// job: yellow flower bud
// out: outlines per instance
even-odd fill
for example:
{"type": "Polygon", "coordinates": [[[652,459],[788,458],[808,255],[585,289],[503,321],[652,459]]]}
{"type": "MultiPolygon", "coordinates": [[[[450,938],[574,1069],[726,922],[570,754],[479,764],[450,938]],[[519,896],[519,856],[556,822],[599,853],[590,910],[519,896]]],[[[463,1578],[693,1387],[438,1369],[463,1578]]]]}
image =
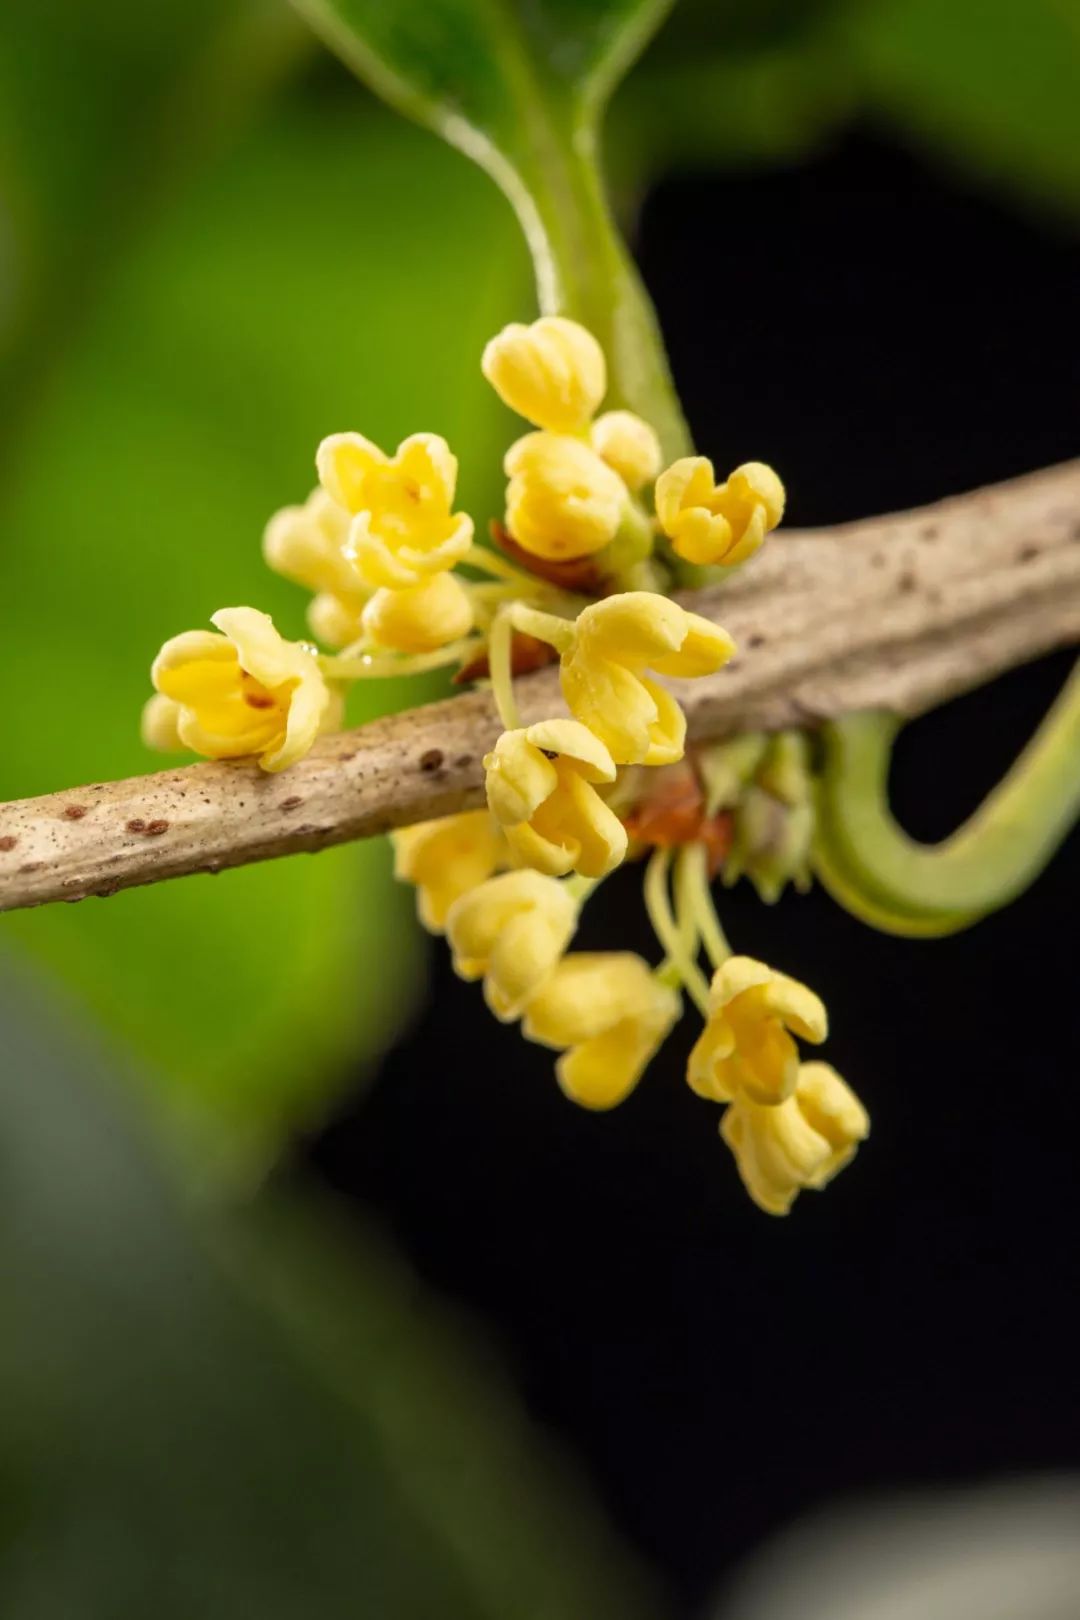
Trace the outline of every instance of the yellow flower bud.
{"type": "Polygon", "coordinates": [[[501,831],[488,812],[483,810],[432,820],[394,831],[390,835],[394,853],[394,875],[398,880],[411,882],[417,889],[417,911],[423,925],[433,933],[443,932],[451,904],[490,878],[508,859],[508,851],[501,831]]]}
{"type": "Polygon", "coordinates": [[[452,512],[458,465],[443,438],[422,432],[403,440],[393,458],[357,433],[341,433],[321,441],[316,459],[320,482],[331,498],[353,515],[345,551],[362,586],[372,590],[384,587],[399,589],[415,585],[461,561],[471,545],[473,529],[470,517],[452,512]]]}
{"type": "Polygon", "coordinates": [[[548,560],[565,561],[593,554],[612,542],[618,530],[628,501],[627,489],[616,473],[582,440],[549,432],[529,433],[510,447],[503,464],[509,479],[506,497],[506,527],[515,541],[531,553],[548,560]]]}
{"type": "Polygon", "coordinates": [[[222,633],[187,631],[165,643],[153,664],[151,677],[156,690],[177,705],[176,732],[183,745],[209,758],[222,759],[255,756],[266,771],[280,771],[306,754],[320,731],[333,728],[340,716],[340,701],[325,682],[311,648],[283,640],[268,616],[247,606],[220,610],[210,620],[222,633]]]}
{"type": "Polygon", "coordinates": [[[346,553],[352,515],[318,486],[304,504],[284,507],[271,518],[263,535],[263,555],[270,569],[316,593],[307,613],[312,632],[328,646],[339,647],[358,638],[360,631],[360,614],[369,593],[357,574],[354,562],[346,553]]]}
{"type": "Polygon", "coordinates": [[[484,758],[489,809],[505,831],[510,848],[521,863],[556,877],[575,870],[587,877],[600,878],[618,866],[626,853],[627,835],[622,823],[596,792],[595,783],[613,783],[617,769],[603,744],[584,726],[573,720],[551,720],[502,734],[494,751],[484,758]]]}
{"type": "Polygon", "coordinates": [[[184,746],[179,734],[178,725],[181,710],[175,700],[156,692],[144,705],[141,721],[141,734],[144,745],[155,750],[168,753],[182,751],[184,746]]]}
{"type": "Polygon", "coordinates": [[[533,424],[558,433],[572,433],[584,430],[603,398],[607,386],[605,361],[602,349],[592,334],[573,320],[549,316],[538,319],[530,325],[510,324],[486,345],[481,362],[482,372],[507,406],[533,424]]]}
{"type": "Polygon", "coordinates": [[[361,607],[350,607],[339,597],[327,592],[322,592],[312,598],[307,610],[307,621],[313,635],[326,646],[336,650],[359,640],[363,630],[361,607]]]}
{"type": "Polygon", "coordinates": [[[599,1110],[614,1107],[629,1095],[680,1013],[680,1001],[676,992],[659,981],[643,959],[632,953],[577,953],[564,958],[529,1003],[522,1028],[526,1038],[556,1048],[569,1048],[556,1064],[556,1077],[565,1094],[583,1107],[599,1110]]]}
{"type": "Polygon", "coordinates": [[[365,631],[378,645],[406,652],[419,653],[434,650],[465,635],[472,628],[474,617],[471,599],[461,580],[444,571],[415,586],[397,590],[382,588],[372,596],[363,611],[362,622],[365,631]]]}
{"type": "Polygon", "coordinates": [[[453,952],[455,969],[465,980],[483,978],[485,999],[496,1016],[505,1022],[517,1018],[551,973],[575,931],[578,911],[576,902],[561,883],[532,870],[518,870],[493,877],[456,900],[449,908],[445,929],[453,952]]]}
{"type": "Polygon", "coordinates": [[[657,479],[655,493],[657,518],[677,554],[693,564],[733,566],[746,560],[758,549],[768,532],[779,524],[784,513],[785,493],[781,481],[771,468],[757,461],[738,466],[724,484],[716,485],[712,462],[702,456],[679,459],[657,479]]]}
{"type": "Polygon", "coordinates": [[[274,571],[314,592],[328,592],[360,607],[367,594],[357,578],[354,567],[345,554],[352,515],[318,486],[303,504],[284,507],[269,520],[263,535],[263,558],[274,571]]]}
{"type": "Polygon", "coordinates": [[[813,1044],[821,1044],[827,1033],[827,1013],[821,1000],[803,984],[749,957],[732,955],[716,970],[710,992],[710,1014],[706,1027],[691,1052],[687,1072],[688,1083],[696,1093],[711,1100],[728,1101],[744,1095],[755,1103],[771,1106],[793,1096],[799,1071],[799,1051],[790,1032],[813,1044]]]}
{"type": "Polygon", "coordinates": [[[590,442],[598,454],[618,475],[631,490],[636,492],[656,478],[661,468],[661,447],[656,433],[648,423],[630,411],[618,410],[603,414],[593,423],[590,433],[590,442]]]}
{"type": "Polygon", "coordinates": [[[741,1092],[723,1114],[719,1132],[735,1156],[738,1171],[752,1199],[767,1213],[787,1215],[797,1194],[805,1188],[821,1190],[854,1156],[858,1146],[869,1134],[869,1117],[857,1097],[829,1065],[817,1062],[801,1065],[793,1095],[776,1106],[760,1105],[741,1092]]]}
{"type": "Polygon", "coordinates": [[[647,669],[668,677],[691,678],[716,671],[733,656],[736,647],[727,633],[708,620],[655,593],[641,591],[618,594],[586,607],[576,620],[573,643],[561,658],[561,687],[573,715],[600,738],[617,764],[670,764],[683,757],[686,719],[674,696],[643,673],[647,669]]]}

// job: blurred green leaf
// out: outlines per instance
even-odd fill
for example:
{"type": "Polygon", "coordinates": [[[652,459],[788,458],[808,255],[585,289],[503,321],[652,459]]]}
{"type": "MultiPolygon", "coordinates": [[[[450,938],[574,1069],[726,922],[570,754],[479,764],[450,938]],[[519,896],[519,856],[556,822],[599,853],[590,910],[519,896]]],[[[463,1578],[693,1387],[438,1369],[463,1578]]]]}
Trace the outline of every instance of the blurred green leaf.
{"type": "Polygon", "coordinates": [[[639,189],[673,168],[696,169],[779,161],[801,153],[849,115],[857,101],[844,56],[831,37],[833,24],[849,0],[763,0],[751,7],[742,0],[677,0],[670,19],[614,101],[609,121],[611,158],[620,177],[624,175],[639,189]]]}
{"type": "Polygon", "coordinates": [[[0,1073],[0,1254],[7,1310],[0,1351],[0,1612],[14,1620],[143,1620],[346,1620],[553,1620],[642,1617],[649,1606],[639,1573],[627,1565],[572,1474],[551,1461],[491,1366],[469,1367],[475,1354],[376,1243],[357,1232],[346,1250],[299,1199],[268,1204],[221,1253],[220,1236],[190,1230],[150,1155],[115,1105],[101,1059],[60,1032],[62,1007],[42,1001],[23,973],[0,978],[5,1057],[0,1073]],[[259,1291],[272,1278],[272,1308],[259,1291]]]}
{"type": "Polygon", "coordinates": [[[389,103],[434,130],[481,165],[501,187],[515,209],[532,254],[541,309],[581,320],[599,339],[608,360],[608,405],[626,405],[651,421],[669,458],[685,452],[688,437],[650,302],[610,218],[598,170],[599,121],[611,92],[669,10],[673,0],[431,0],[422,6],[386,5],[383,0],[294,0],[300,10],[346,62],[389,103]]]}
{"type": "MultiPolygon", "coordinates": [[[[388,444],[419,427],[445,433],[463,461],[463,494],[481,528],[498,492],[498,413],[477,369],[483,341],[516,310],[527,270],[510,221],[478,174],[436,142],[364,101],[346,81],[347,98],[294,92],[125,257],[39,409],[25,427],[0,503],[0,597],[5,605],[0,674],[17,699],[6,715],[0,794],[12,798],[155,767],[137,737],[149,661],[161,640],[228,603],[250,601],[273,612],[286,633],[302,633],[304,596],[263,568],[258,543],[268,513],[311,487],[314,447],[325,432],[353,426],[388,444]]],[[[406,965],[416,965],[408,895],[391,887],[386,848],[376,844],[5,919],[2,931],[54,966],[166,1081],[160,1100],[195,1134],[193,1147],[241,1170],[266,1157],[289,1125],[315,1118],[335,1077],[353,1056],[378,1049],[408,1007],[406,965]]],[[[424,695],[380,686],[360,693],[353,720],[424,695]]]]}
{"type": "Polygon", "coordinates": [[[986,175],[1074,212],[1080,209],[1080,9],[1075,0],[895,0],[866,0],[850,9],[844,43],[855,74],[873,105],[924,141],[986,175]]]}
{"type": "Polygon", "coordinates": [[[251,117],[252,109],[309,54],[310,41],[283,0],[161,0],[153,7],[138,7],[129,0],[100,0],[90,9],[65,0],[9,0],[0,39],[0,217],[3,223],[4,273],[0,288],[0,349],[5,361],[0,387],[0,414],[6,439],[71,339],[88,311],[95,291],[149,215],[165,207],[178,186],[251,117]]]}
{"type": "Polygon", "coordinates": [[[299,7],[338,50],[386,99],[494,169],[499,158],[514,165],[525,185],[538,181],[549,158],[545,146],[562,143],[564,126],[589,121],[670,9],[674,0],[430,0],[424,5],[386,5],[383,0],[298,0],[299,7]],[[492,149],[489,157],[477,149],[483,144],[492,149]]]}

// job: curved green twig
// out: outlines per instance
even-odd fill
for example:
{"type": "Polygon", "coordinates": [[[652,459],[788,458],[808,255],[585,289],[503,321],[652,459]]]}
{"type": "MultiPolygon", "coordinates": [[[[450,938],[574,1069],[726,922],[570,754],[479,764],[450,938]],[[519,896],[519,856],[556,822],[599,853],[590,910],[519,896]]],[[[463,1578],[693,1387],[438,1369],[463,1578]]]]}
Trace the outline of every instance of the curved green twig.
{"type": "Polygon", "coordinates": [[[887,783],[892,747],[899,723],[893,716],[879,712],[851,715],[824,728],[825,762],[819,793],[815,869],[824,884],[842,905],[888,932],[923,936],[953,932],[1012,901],[1043,869],[1080,814],[1080,662],[1036,734],[999,785],[960,829],[937,845],[920,844],[899,827],[888,806],[887,783]]]}

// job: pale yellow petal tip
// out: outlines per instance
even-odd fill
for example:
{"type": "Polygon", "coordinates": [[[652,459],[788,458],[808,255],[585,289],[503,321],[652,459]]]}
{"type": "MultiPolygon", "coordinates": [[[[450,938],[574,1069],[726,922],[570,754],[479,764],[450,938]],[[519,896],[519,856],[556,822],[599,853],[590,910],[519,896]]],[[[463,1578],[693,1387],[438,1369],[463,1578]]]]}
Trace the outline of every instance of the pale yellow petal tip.
{"type": "Polygon", "coordinates": [[[731,567],[747,560],[782,519],[786,494],[778,475],[764,463],[751,462],[740,465],[725,482],[717,484],[712,463],[702,456],[678,459],[656,481],[655,500],[658,520],[678,556],[696,565],[731,567]]]}
{"type": "Polygon", "coordinates": [[[616,472],[630,490],[636,492],[655,480],[661,468],[661,449],[658,437],[652,427],[640,417],[629,411],[618,410],[605,413],[593,423],[590,433],[590,441],[602,460],[616,472]]]}
{"type": "Polygon", "coordinates": [[[607,390],[606,365],[602,349],[591,333],[571,319],[547,316],[527,326],[516,322],[506,327],[485,346],[481,362],[482,373],[509,408],[537,426],[558,433],[578,433],[587,426],[607,390]]]}
{"type": "Polygon", "coordinates": [[[155,693],[144,705],[141,717],[141,735],[144,745],[153,750],[166,753],[181,752],[184,747],[178,731],[180,708],[178,703],[161,693],[155,693]]]}

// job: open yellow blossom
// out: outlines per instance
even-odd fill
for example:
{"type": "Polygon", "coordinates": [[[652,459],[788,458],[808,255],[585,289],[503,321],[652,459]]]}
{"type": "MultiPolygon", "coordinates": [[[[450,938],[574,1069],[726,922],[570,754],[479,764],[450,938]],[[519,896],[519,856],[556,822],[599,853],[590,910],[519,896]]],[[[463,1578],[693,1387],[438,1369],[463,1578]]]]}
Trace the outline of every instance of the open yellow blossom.
{"type": "Polygon", "coordinates": [[[782,520],[785,502],[784,487],[775,472],[764,463],[752,462],[737,467],[724,484],[716,484],[712,462],[702,456],[678,459],[656,481],[655,498],[657,517],[678,556],[694,564],[733,566],[746,560],[759,548],[767,533],[782,520]]]}
{"type": "Polygon", "coordinates": [[[372,590],[382,587],[397,589],[413,586],[461,561],[471,545],[473,526],[469,516],[452,512],[458,465],[445,440],[434,434],[418,433],[402,441],[393,458],[357,433],[340,433],[321,441],[316,460],[321,485],[334,501],[353,515],[346,549],[361,584],[372,590]]]}
{"type": "Polygon", "coordinates": [[[509,480],[506,496],[506,527],[515,541],[531,553],[548,560],[565,561],[593,554],[614,540],[627,506],[628,492],[621,479],[586,442],[573,437],[549,432],[528,433],[509,448],[503,463],[509,480]]]}
{"type": "Polygon", "coordinates": [[[700,1096],[725,1102],[744,1095],[757,1104],[776,1105],[794,1094],[799,1070],[799,1053],[793,1034],[812,1044],[821,1044],[827,1033],[827,1013],[821,1000],[804,985],[752,958],[734,955],[721,964],[711,984],[707,1025],[691,1052],[687,1072],[688,1083],[700,1096]]]}
{"type": "Polygon", "coordinates": [[[660,982],[644,960],[631,952],[577,953],[564,957],[528,1005],[522,1030],[526,1038],[556,1048],[568,1048],[556,1063],[556,1077],[565,1094],[583,1107],[601,1111],[616,1106],[634,1089],[655,1052],[680,1014],[680,998],[674,990],[660,982]]]}
{"type": "Polygon", "coordinates": [[[318,486],[303,504],[284,507],[271,518],[263,535],[263,555],[270,569],[316,593],[307,615],[313,632],[330,647],[341,647],[360,635],[360,615],[369,592],[358,577],[354,563],[346,553],[352,516],[318,486]]]}
{"type": "Polygon", "coordinates": [[[760,1105],[741,1092],[723,1114],[720,1133],[734,1154],[739,1173],[752,1199],[767,1213],[787,1215],[797,1194],[805,1188],[820,1190],[853,1158],[858,1146],[869,1134],[869,1116],[853,1092],[828,1064],[814,1062],[801,1065],[793,1095],[776,1106],[760,1105]]]}
{"type": "Polygon", "coordinates": [[[532,997],[539,991],[561,957],[577,926],[578,906],[564,884],[527,868],[492,877],[452,903],[445,922],[457,974],[468,980],[483,978],[485,999],[496,1016],[505,1022],[518,1018],[532,997]]]}
{"type": "Polygon", "coordinates": [[[618,866],[626,853],[627,835],[622,823],[599,795],[594,784],[611,784],[617,771],[607,749],[588,728],[573,720],[551,720],[503,733],[493,751],[484,758],[489,809],[505,831],[512,853],[521,863],[556,877],[574,870],[589,878],[600,878],[618,866]]]}
{"type": "Polygon", "coordinates": [[[480,810],[423,822],[391,832],[395,878],[417,886],[417,911],[423,925],[436,934],[444,929],[449,909],[456,900],[490,878],[508,859],[508,851],[501,831],[487,810],[480,810]]]}
{"type": "Polygon", "coordinates": [[[598,454],[619,476],[631,491],[636,492],[656,478],[661,468],[661,449],[658,437],[652,427],[640,417],[630,411],[617,410],[603,414],[593,424],[590,431],[590,442],[598,454]]]}
{"type": "Polygon", "coordinates": [[[537,426],[558,433],[578,433],[586,427],[603,398],[607,385],[605,357],[597,340],[581,325],[564,317],[544,316],[527,326],[513,322],[486,345],[481,362],[482,372],[507,406],[537,426]]]}
{"type": "Polygon", "coordinates": [[[221,633],[195,630],[183,633],[166,642],[152,665],[151,677],[157,692],[177,704],[176,733],[185,746],[209,758],[222,759],[255,756],[265,771],[280,771],[306,754],[320,731],[332,729],[340,720],[340,701],[325,682],[311,648],[283,640],[268,616],[247,606],[219,610],[210,620],[221,633]]]}
{"type": "Polygon", "coordinates": [[[474,622],[473,606],[468,591],[455,576],[444,571],[417,585],[398,590],[382,588],[371,597],[363,610],[362,627],[372,641],[381,646],[405,652],[420,653],[436,649],[467,634],[474,622]]]}
{"type": "Polygon", "coordinates": [[[682,708],[671,694],[644,673],[646,669],[671,677],[690,678],[715,672],[735,654],[735,644],[722,628],[653,592],[635,591],[612,596],[584,608],[575,623],[572,640],[562,653],[561,686],[571,712],[604,743],[617,764],[663,765],[680,760],[684,751],[686,723],[682,708]]]}

